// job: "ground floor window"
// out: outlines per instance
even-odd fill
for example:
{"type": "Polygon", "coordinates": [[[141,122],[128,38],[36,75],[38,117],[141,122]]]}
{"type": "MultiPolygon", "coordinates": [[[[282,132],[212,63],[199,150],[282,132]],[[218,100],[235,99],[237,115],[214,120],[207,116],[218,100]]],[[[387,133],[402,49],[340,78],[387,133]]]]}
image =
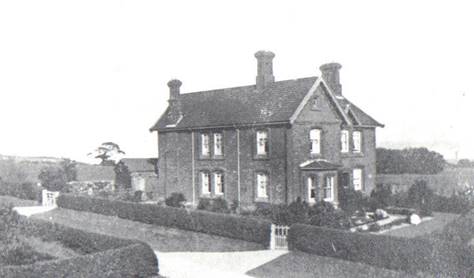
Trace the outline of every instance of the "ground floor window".
{"type": "Polygon", "coordinates": [[[362,170],[363,169],[357,168],[355,169],[353,169],[353,184],[354,190],[362,190],[363,179],[362,170]]]}
{"type": "Polygon", "coordinates": [[[307,179],[308,198],[308,202],[311,203],[315,203],[316,201],[317,180],[317,177],[313,176],[309,176],[307,179]]]}
{"type": "Polygon", "coordinates": [[[268,198],[267,190],[268,186],[268,175],[265,173],[257,173],[257,198],[268,198]]]}
{"type": "Polygon", "coordinates": [[[325,182],[323,190],[324,197],[324,201],[331,202],[334,200],[334,176],[328,176],[325,178],[325,182]]]}
{"type": "Polygon", "coordinates": [[[219,172],[215,172],[217,173],[214,173],[214,187],[215,193],[216,195],[220,195],[224,194],[224,177],[223,173],[219,172]]]}
{"type": "Polygon", "coordinates": [[[201,193],[205,195],[207,195],[211,193],[211,177],[209,172],[201,172],[201,193]]]}

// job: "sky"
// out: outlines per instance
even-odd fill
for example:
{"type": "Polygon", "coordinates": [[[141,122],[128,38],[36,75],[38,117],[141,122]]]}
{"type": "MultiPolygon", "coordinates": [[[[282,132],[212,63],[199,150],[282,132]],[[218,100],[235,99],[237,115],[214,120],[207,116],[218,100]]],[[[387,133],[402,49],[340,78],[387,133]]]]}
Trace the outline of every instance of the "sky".
{"type": "Polygon", "coordinates": [[[175,77],[183,81],[182,92],[188,92],[255,84],[256,60],[253,55],[257,50],[269,50],[275,52],[274,73],[276,80],[281,80],[320,75],[319,66],[330,61],[341,63],[342,94],[386,126],[377,132],[377,146],[396,148],[424,146],[442,153],[447,159],[474,158],[474,94],[473,67],[474,63],[473,8],[468,1],[162,1],[120,0],[38,1],[0,1],[0,154],[8,155],[68,157],[80,161],[92,162],[88,154],[103,142],[112,141],[120,145],[128,157],[152,157],[157,155],[156,134],[148,131],[166,108],[169,93],[166,82],[175,77]]]}

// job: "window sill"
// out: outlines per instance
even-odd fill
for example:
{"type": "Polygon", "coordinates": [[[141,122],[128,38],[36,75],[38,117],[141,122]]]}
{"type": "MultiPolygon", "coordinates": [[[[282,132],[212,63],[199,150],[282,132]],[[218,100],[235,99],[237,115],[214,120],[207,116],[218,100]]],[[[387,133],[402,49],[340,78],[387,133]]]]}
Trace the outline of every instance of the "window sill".
{"type": "Polygon", "coordinates": [[[268,155],[257,155],[252,159],[257,160],[268,160],[270,159],[268,155]]]}
{"type": "Polygon", "coordinates": [[[212,157],[212,159],[217,160],[224,160],[224,156],[222,155],[218,155],[220,156],[216,156],[212,157]]]}
{"type": "Polygon", "coordinates": [[[269,198],[267,197],[257,197],[255,200],[255,202],[265,202],[265,203],[269,202],[269,198]]]}
{"type": "Polygon", "coordinates": [[[346,152],[348,153],[341,153],[341,157],[364,157],[364,153],[358,152],[360,153],[352,153],[346,152]]]}

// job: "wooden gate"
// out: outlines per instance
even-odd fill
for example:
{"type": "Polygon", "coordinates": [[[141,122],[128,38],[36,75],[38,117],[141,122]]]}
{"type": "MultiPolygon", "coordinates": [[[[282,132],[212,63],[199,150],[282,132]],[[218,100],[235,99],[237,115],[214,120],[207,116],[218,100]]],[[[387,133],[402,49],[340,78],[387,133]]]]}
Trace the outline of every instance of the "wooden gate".
{"type": "Polygon", "coordinates": [[[287,236],[288,236],[289,226],[283,226],[271,224],[271,229],[270,249],[274,250],[277,249],[288,249],[287,236]]]}
{"type": "Polygon", "coordinates": [[[43,206],[52,207],[57,207],[56,200],[59,195],[59,192],[49,191],[45,189],[43,189],[42,192],[42,204],[43,206]]]}

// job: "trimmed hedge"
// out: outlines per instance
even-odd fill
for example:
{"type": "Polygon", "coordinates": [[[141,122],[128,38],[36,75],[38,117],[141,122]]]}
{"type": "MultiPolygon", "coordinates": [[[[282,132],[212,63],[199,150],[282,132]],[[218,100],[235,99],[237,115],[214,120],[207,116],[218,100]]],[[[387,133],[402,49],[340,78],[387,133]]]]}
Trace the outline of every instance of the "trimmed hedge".
{"type": "Polygon", "coordinates": [[[152,249],[144,243],[137,241],[120,239],[104,235],[87,232],[48,222],[36,219],[25,222],[22,228],[25,233],[42,237],[45,240],[59,240],[66,246],[78,252],[86,254],[77,257],[66,259],[60,259],[38,262],[33,264],[17,266],[8,266],[0,268],[0,277],[45,277],[43,278],[63,277],[150,277],[157,274],[158,270],[158,263],[155,255],[152,249]]]}
{"type": "Polygon", "coordinates": [[[134,221],[163,226],[171,227],[243,240],[259,243],[268,246],[270,241],[271,223],[270,221],[246,217],[203,211],[189,211],[185,209],[159,206],[155,204],[144,204],[122,201],[113,201],[105,199],[93,198],[81,196],[75,196],[67,194],[61,194],[57,201],[58,206],[64,208],[90,212],[118,217],[134,221]]]}
{"type": "Polygon", "coordinates": [[[291,225],[288,237],[289,248],[319,255],[334,257],[359,262],[390,269],[401,270],[411,273],[428,272],[445,275],[452,277],[473,277],[474,269],[472,262],[474,255],[474,248],[464,245],[418,238],[405,238],[382,235],[374,235],[357,233],[300,224],[291,225]]]}

